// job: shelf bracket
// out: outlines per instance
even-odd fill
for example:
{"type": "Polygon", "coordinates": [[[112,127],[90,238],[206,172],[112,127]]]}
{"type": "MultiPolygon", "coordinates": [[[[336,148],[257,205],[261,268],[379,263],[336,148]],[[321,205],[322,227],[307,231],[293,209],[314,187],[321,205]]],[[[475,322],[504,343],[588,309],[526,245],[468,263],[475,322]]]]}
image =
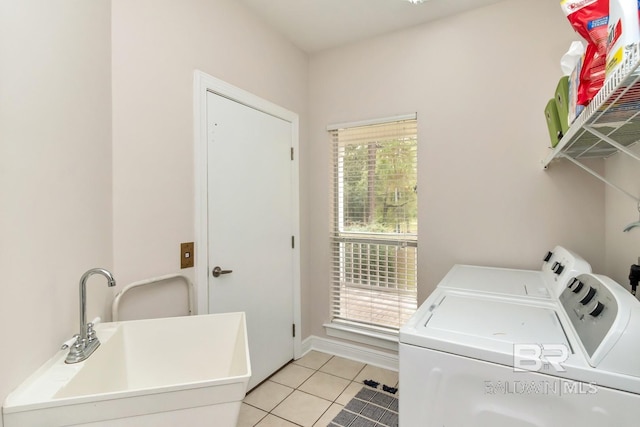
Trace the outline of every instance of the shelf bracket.
{"type": "Polygon", "coordinates": [[[625,146],[615,141],[611,138],[603,134],[591,126],[584,125],[583,128],[598,138],[612,146],[618,150],[639,161],[640,161],[640,156],[635,153],[625,146]]]}
{"type": "Polygon", "coordinates": [[[566,159],[570,161],[593,176],[615,189],[624,194],[633,200],[640,205],[640,199],[605,178],[595,171],[571,157],[563,153],[559,153],[558,156],[566,159]]]}

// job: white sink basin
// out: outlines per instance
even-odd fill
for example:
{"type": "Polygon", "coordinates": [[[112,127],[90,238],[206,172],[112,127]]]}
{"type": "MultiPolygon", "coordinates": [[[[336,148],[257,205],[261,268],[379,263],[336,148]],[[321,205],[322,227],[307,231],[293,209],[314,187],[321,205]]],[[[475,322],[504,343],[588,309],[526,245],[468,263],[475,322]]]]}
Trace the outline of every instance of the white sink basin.
{"type": "Polygon", "coordinates": [[[241,403],[244,398],[251,373],[244,312],[97,324],[96,331],[102,344],[86,361],[69,365],[64,363],[67,351],[60,351],[11,394],[7,398],[3,406],[4,427],[48,427],[85,425],[93,427],[165,426],[186,425],[190,427],[205,426],[235,426],[241,403]]]}

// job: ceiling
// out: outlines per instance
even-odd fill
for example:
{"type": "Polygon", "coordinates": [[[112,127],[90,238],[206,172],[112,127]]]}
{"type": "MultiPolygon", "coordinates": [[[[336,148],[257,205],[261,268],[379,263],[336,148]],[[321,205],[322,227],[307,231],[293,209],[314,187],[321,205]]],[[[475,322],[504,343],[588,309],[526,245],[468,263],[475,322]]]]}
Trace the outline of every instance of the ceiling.
{"type": "Polygon", "coordinates": [[[428,0],[420,4],[412,4],[407,0],[239,0],[304,51],[311,53],[417,25],[472,9],[499,2],[500,0],[428,0]]]}

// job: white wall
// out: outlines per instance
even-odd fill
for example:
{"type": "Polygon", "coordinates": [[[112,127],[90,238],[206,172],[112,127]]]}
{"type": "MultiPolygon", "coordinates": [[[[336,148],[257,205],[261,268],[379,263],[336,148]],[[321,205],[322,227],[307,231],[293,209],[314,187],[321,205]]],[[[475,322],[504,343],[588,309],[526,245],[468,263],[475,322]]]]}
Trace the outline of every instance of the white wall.
{"type": "MultiPolygon", "coordinates": [[[[112,269],[111,145],[110,0],[63,0],[55,1],[22,0],[0,2],[0,338],[3,350],[0,354],[0,401],[32,372],[59,349],[62,342],[78,331],[78,280],[87,269],[99,266],[112,269]]],[[[103,278],[90,281],[88,290],[89,318],[105,314],[104,307],[112,295],[103,278]]]]}
{"type": "Polygon", "coordinates": [[[571,165],[554,165],[547,173],[542,170],[540,160],[547,154],[548,139],[543,110],[560,77],[559,59],[576,36],[555,2],[536,2],[511,0],[386,36],[313,55],[310,60],[310,95],[309,157],[315,160],[309,166],[306,191],[315,196],[309,202],[310,245],[313,249],[307,281],[313,305],[305,306],[311,313],[311,333],[324,336],[322,323],[328,320],[329,307],[328,187],[329,141],[325,129],[328,124],[417,112],[419,124],[419,302],[423,301],[454,262],[537,269],[546,250],[560,244],[578,251],[600,271],[604,269],[604,189],[599,182],[571,165]]]}
{"type": "MultiPolygon", "coordinates": [[[[640,227],[625,233],[622,231],[627,225],[638,220],[639,215],[637,203],[611,187],[606,188],[606,267],[605,274],[624,286],[630,289],[628,277],[631,264],[638,264],[638,257],[640,257],[640,227]]],[[[606,178],[615,183],[636,196],[640,196],[640,162],[622,153],[619,153],[605,160],[606,178]]],[[[640,153],[637,145],[634,149],[636,153],[640,153]]]]}
{"type": "MultiPolygon", "coordinates": [[[[115,268],[124,284],[134,281],[173,272],[180,272],[179,255],[179,242],[194,241],[194,189],[193,72],[198,69],[299,114],[301,126],[301,147],[306,144],[307,74],[308,59],[306,55],[258,19],[239,2],[232,0],[113,0],[113,68],[114,236],[115,268]]],[[[192,276],[193,268],[182,272],[192,276]]],[[[302,193],[303,207],[307,197],[302,193]]]]}

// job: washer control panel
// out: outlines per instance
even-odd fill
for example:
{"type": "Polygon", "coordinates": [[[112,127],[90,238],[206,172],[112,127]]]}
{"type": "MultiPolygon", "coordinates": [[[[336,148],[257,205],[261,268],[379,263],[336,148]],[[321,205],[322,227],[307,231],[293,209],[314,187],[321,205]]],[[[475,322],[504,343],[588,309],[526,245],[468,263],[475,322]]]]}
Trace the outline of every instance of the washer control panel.
{"type": "Polygon", "coordinates": [[[553,250],[548,252],[543,258],[543,264],[541,269],[546,281],[550,285],[550,290],[555,297],[559,297],[565,288],[568,281],[573,277],[582,273],[591,273],[591,266],[581,257],[577,254],[561,246],[556,246],[553,250]]]}
{"type": "Polygon", "coordinates": [[[615,289],[611,290],[608,285],[596,276],[589,274],[583,274],[570,279],[566,288],[559,297],[561,303],[590,357],[594,356],[595,352],[606,339],[613,326],[618,314],[618,301],[614,294],[615,289]]]}

